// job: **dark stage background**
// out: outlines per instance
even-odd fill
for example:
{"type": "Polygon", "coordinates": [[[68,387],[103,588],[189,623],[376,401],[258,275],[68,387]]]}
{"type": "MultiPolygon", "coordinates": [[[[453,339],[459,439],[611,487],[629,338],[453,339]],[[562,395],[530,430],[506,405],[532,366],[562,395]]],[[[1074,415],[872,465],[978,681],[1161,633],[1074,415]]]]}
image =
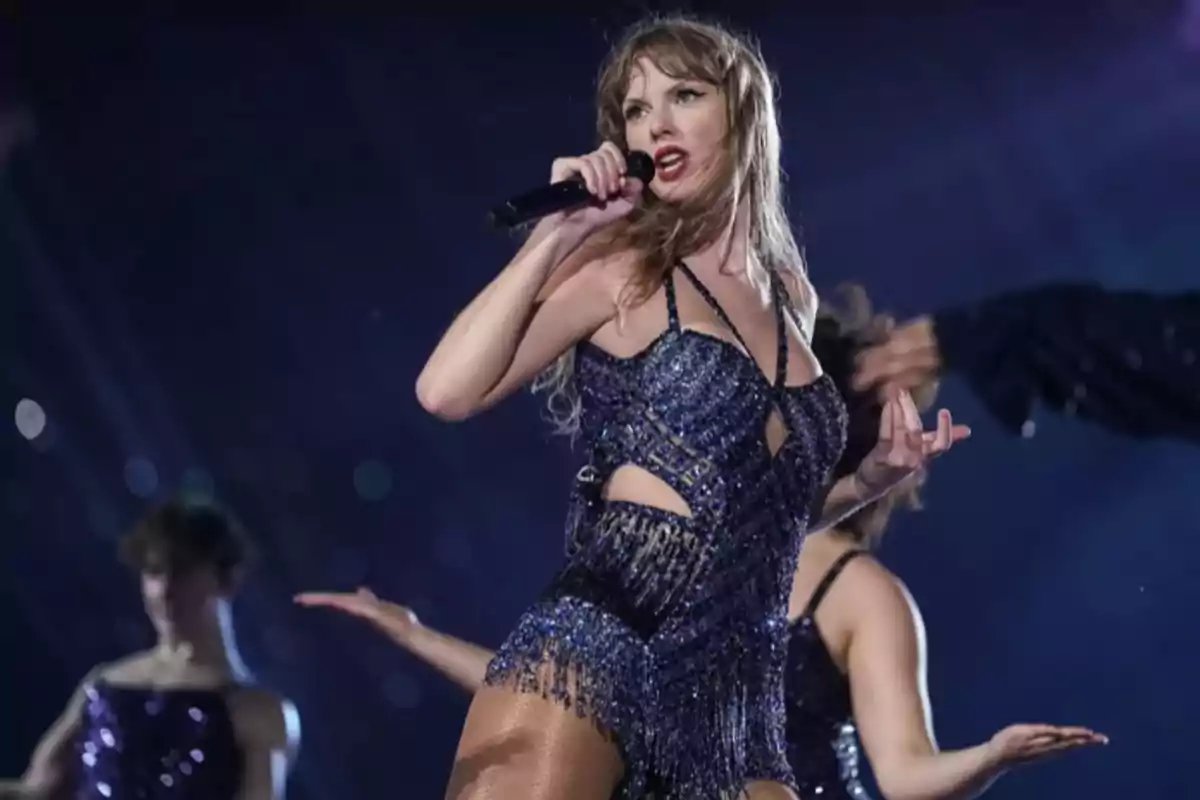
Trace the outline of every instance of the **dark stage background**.
{"type": "MultiPolygon", "coordinates": [[[[291,606],[293,591],[367,584],[414,607],[427,622],[494,646],[557,564],[572,452],[549,434],[528,396],[464,426],[443,426],[420,412],[412,392],[419,365],[452,315],[505,260],[514,244],[483,227],[488,205],[545,177],[552,156],[591,149],[593,75],[609,34],[637,13],[628,3],[597,11],[325,14],[277,3],[270,14],[128,16],[6,6],[0,24],[1,143],[9,147],[0,182],[0,403],[11,422],[26,397],[46,412],[47,428],[30,442],[12,425],[0,441],[0,644],[0,774],[15,775],[86,669],[150,642],[134,583],[115,563],[113,541],[152,499],[180,486],[214,493],[237,509],[264,542],[267,559],[237,607],[240,644],[259,677],[292,696],[304,716],[305,746],[291,789],[293,798],[439,798],[467,698],[354,621],[291,606]]],[[[1160,290],[1196,287],[1200,166],[1200,36],[1181,6],[1116,1],[919,13],[877,2],[834,13],[835,4],[728,5],[724,18],[757,33],[779,77],[793,220],[804,228],[815,281],[826,291],[845,279],[865,281],[879,305],[904,314],[1051,279],[1075,278],[1160,290]]],[[[930,636],[931,685],[942,746],[972,745],[1011,721],[1082,723],[1111,734],[1112,745],[1015,774],[998,785],[994,798],[1156,798],[1197,796],[1186,767],[1196,753],[1199,454],[1181,445],[1123,441],[1071,420],[1041,418],[1033,439],[1007,438],[954,379],[941,397],[977,434],[933,471],[926,512],[898,520],[882,552],[921,602],[930,636]]]]}

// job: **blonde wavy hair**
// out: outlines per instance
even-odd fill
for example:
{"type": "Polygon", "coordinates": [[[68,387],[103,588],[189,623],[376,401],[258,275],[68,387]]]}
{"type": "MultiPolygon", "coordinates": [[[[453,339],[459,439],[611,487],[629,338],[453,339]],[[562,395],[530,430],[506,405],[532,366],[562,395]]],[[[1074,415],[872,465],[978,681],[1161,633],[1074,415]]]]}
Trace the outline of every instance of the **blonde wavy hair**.
{"type": "MultiPolygon", "coordinates": [[[[728,117],[725,157],[700,193],[682,202],[664,202],[647,191],[645,200],[632,214],[603,230],[586,244],[586,258],[600,258],[620,252],[636,252],[639,266],[622,301],[643,302],[659,289],[674,263],[718,242],[731,228],[740,209],[749,217],[749,279],[764,293],[769,290],[769,271],[779,274],[792,291],[801,318],[809,329],[817,306],[801,250],[796,243],[784,206],[780,159],[781,141],[775,101],[776,85],[754,41],[718,25],[682,16],[650,17],[629,28],[616,43],[600,69],[596,96],[598,141],[611,141],[626,150],[624,100],[638,61],[645,58],[671,78],[698,80],[721,88],[728,117]]],[[[566,353],[534,380],[533,391],[546,393],[548,417],[558,433],[573,435],[578,431],[580,407],[574,384],[574,350],[566,353]]]]}

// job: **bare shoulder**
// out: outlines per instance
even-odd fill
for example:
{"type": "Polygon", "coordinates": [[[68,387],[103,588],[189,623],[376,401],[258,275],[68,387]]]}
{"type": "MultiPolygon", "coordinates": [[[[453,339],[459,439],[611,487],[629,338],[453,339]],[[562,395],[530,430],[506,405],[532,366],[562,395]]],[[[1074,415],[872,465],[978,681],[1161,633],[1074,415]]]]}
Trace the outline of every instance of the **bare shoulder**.
{"type": "Polygon", "coordinates": [[[860,620],[890,624],[919,619],[916,605],[908,589],[894,573],[872,556],[864,555],[853,560],[845,569],[847,582],[853,584],[851,596],[860,620]]]}
{"type": "Polygon", "coordinates": [[[255,685],[241,685],[231,695],[231,710],[242,739],[270,749],[293,749],[297,746],[300,735],[300,717],[296,706],[286,697],[266,687],[255,685]]]}
{"type": "Polygon", "coordinates": [[[108,682],[121,684],[138,683],[142,682],[152,662],[153,655],[151,651],[140,651],[122,657],[110,662],[106,662],[98,665],[89,672],[85,682],[90,683],[100,680],[108,682]]]}

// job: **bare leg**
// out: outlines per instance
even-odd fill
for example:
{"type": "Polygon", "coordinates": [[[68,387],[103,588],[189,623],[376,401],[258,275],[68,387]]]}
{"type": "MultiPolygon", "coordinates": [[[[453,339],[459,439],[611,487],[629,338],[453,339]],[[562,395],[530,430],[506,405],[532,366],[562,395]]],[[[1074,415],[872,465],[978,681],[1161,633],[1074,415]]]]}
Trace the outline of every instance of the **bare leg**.
{"type": "Polygon", "coordinates": [[[796,794],[786,786],[775,781],[753,781],[744,787],[739,800],[799,800],[796,794]]]}
{"type": "Polygon", "coordinates": [[[445,800],[608,800],[623,776],[623,764],[616,746],[588,718],[580,718],[575,711],[537,694],[519,693],[505,687],[485,687],[476,694],[466,718],[445,800]]]}

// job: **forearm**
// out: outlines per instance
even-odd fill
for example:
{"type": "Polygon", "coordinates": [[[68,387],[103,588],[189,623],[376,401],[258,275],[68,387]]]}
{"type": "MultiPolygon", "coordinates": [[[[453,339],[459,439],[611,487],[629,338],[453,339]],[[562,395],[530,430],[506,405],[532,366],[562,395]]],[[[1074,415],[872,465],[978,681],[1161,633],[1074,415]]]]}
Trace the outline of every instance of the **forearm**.
{"type": "Polygon", "coordinates": [[[417,394],[425,407],[446,418],[460,418],[469,414],[505,374],[512,362],[523,333],[535,309],[539,294],[553,270],[580,245],[582,238],[575,229],[543,220],[511,262],[454,320],[431,355],[417,380],[417,394]]]}
{"type": "Polygon", "coordinates": [[[473,693],[482,686],[488,664],[495,653],[469,642],[449,636],[424,626],[418,626],[402,637],[393,637],[402,646],[468,692],[473,693]]]}
{"type": "Polygon", "coordinates": [[[878,498],[878,495],[872,496],[867,492],[855,475],[851,474],[839,479],[830,489],[814,522],[809,523],[808,533],[815,533],[835,526],[844,519],[859,510],[864,506],[878,498]]]}
{"type": "Polygon", "coordinates": [[[1004,772],[988,743],[970,748],[911,757],[881,769],[878,778],[880,789],[886,800],[968,800],[982,794],[1004,772]]]}

